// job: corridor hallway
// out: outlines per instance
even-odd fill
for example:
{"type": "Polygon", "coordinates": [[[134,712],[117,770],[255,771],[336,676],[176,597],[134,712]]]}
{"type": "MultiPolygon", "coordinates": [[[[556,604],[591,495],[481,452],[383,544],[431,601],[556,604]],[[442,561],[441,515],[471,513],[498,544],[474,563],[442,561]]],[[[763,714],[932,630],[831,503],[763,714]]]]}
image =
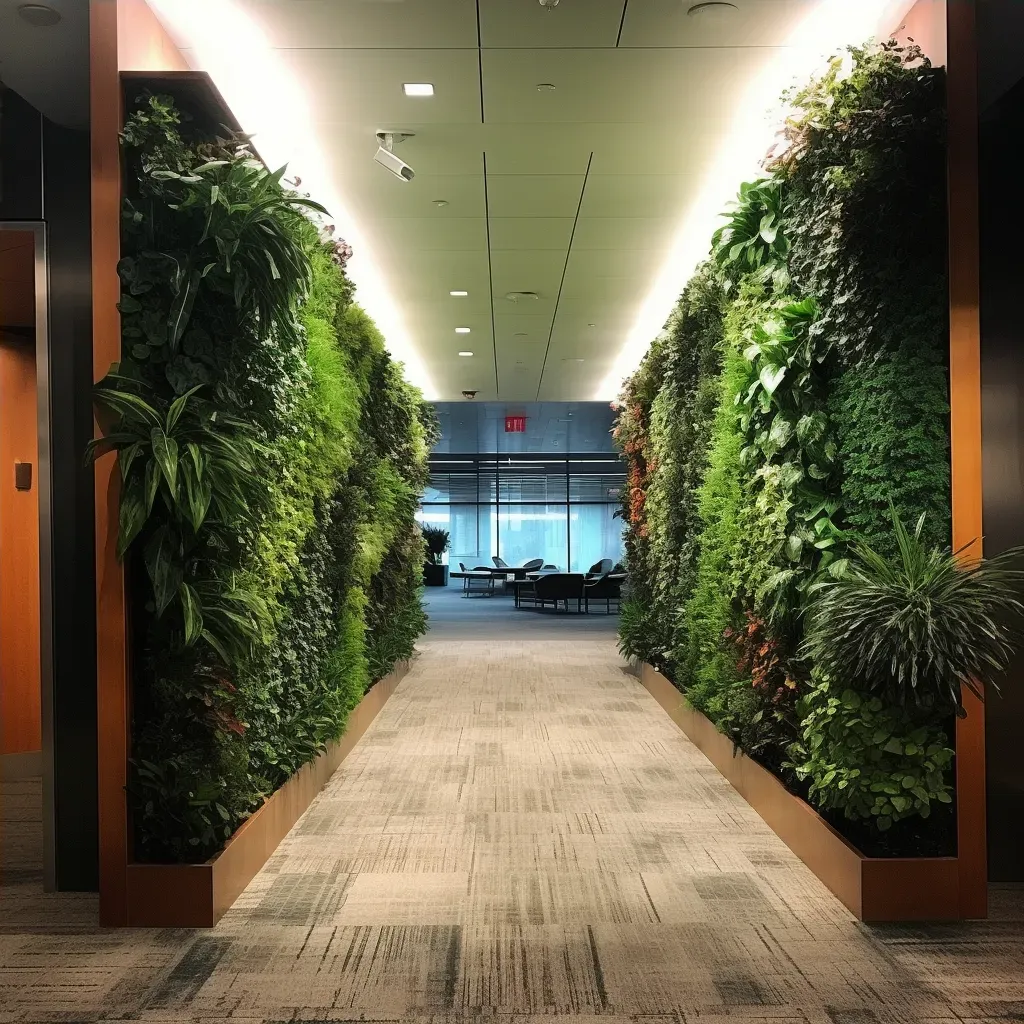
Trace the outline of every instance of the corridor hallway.
{"type": "Polygon", "coordinates": [[[856,923],[720,777],[623,666],[610,636],[561,642],[430,641],[358,747],[221,925],[212,930],[101,931],[70,923],[33,929],[12,923],[0,905],[0,1021],[316,1021],[468,1018],[559,1014],[582,1018],[716,1022],[821,1022],[1020,1020],[1024,1011],[1024,928],[1010,919],[974,925],[868,929],[856,923]]]}

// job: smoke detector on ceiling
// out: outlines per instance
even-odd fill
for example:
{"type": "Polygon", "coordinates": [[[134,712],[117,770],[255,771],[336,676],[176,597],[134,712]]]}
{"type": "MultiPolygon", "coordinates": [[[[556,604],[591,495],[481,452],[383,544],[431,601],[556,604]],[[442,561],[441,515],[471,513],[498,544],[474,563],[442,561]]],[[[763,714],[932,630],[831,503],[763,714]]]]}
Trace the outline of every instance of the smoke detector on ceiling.
{"type": "Polygon", "coordinates": [[[506,294],[505,298],[512,302],[518,302],[522,300],[536,300],[539,298],[538,293],[526,291],[521,291],[519,292],[510,292],[506,294]]]}
{"type": "Polygon", "coordinates": [[[551,10],[558,6],[560,0],[539,0],[540,5],[546,9],[551,10]]]}

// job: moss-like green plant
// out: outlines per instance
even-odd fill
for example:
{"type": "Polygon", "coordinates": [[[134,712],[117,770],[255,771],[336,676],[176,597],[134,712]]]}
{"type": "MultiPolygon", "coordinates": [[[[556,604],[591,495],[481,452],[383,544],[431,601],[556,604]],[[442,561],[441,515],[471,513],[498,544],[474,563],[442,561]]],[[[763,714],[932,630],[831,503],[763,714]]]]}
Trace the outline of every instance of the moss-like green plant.
{"type": "MultiPolygon", "coordinates": [[[[794,112],[787,125],[788,148],[766,168],[766,177],[744,185],[712,242],[712,264],[690,282],[675,315],[625,390],[616,431],[629,473],[623,508],[631,589],[621,620],[621,649],[660,667],[717,726],[775,770],[801,773],[818,805],[885,827],[902,817],[923,815],[949,795],[944,705],[909,719],[893,691],[866,690],[862,661],[801,644],[808,607],[821,584],[846,580],[850,539],[859,534],[887,559],[901,543],[887,516],[890,503],[907,519],[927,512],[924,541],[948,545],[949,505],[943,75],[914,47],[854,48],[791,98],[794,112]],[[888,748],[880,758],[871,752],[871,737],[883,729],[888,748]],[[786,747],[809,744],[788,770],[782,764],[786,747]],[[826,719],[835,716],[849,735],[831,734],[826,719]],[[720,280],[715,304],[708,302],[710,277],[720,280]],[[838,697],[825,683],[823,668],[837,681],[838,697]],[[865,733],[861,707],[874,725],[865,733]],[[796,693],[810,693],[797,708],[796,693]]],[[[849,636],[870,645],[885,632],[869,636],[849,618],[849,636]]]]}
{"type": "Polygon", "coordinates": [[[353,289],[344,271],[349,247],[320,234],[298,211],[317,207],[253,161],[244,141],[203,139],[169,99],[144,98],[128,118],[124,135],[129,188],[121,264],[124,366],[134,390],[109,400],[121,417],[136,416],[138,428],[109,435],[105,444],[120,448],[128,494],[123,513],[140,657],[134,696],[132,797],[138,857],[191,862],[209,857],[270,792],[340,736],[363,692],[411,650],[425,623],[419,592],[424,546],[414,519],[436,421],[393,361],[372,321],[352,303],[353,289]],[[150,603],[132,555],[135,545],[150,547],[173,530],[190,541],[152,579],[150,603]],[[224,624],[247,642],[224,642],[224,624]],[[133,397],[151,395],[152,417],[133,397]]]}
{"type": "Polygon", "coordinates": [[[942,726],[930,718],[916,718],[907,710],[885,704],[879,697],[833,686],[825,675],[819,675],[797,705],[801,723],[801,739],[790,748],[791,765],[799,778],[810,782],[809,794],[813,802],[824,810],[839,810],[847,819],[871,821],[880,832],[890,829],[893,823],[912,816],[929,817],[934,803],[951,804],[953,790],[947,778],[954,755],[942,726]]]}

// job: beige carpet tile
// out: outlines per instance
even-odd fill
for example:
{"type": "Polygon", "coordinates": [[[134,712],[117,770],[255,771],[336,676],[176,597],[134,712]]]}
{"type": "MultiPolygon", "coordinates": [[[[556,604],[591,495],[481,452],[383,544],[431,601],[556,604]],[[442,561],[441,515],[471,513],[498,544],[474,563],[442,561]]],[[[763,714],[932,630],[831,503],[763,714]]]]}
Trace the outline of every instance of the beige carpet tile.
{"type": "Polygon", "coordinates": [[[450,620],[443,641],[427,639],[413,668],[366,735],[219,926],[211,931],[97,931],[95,898],[41,893],[38,784],[4,790],[4,875],[0,876],[0,1024],[111,1021],[257,1024],[359,1021],[365,1024],[549,1024],[560,1017],[579,1024],[967,1024],[1024,1019],[1024,887],[998,891],[989,923],[866,928],[854,920],[683,736],[619,660],[611,631],[520,643],[494,623],[491,639],[465,640],[450,620]]]}

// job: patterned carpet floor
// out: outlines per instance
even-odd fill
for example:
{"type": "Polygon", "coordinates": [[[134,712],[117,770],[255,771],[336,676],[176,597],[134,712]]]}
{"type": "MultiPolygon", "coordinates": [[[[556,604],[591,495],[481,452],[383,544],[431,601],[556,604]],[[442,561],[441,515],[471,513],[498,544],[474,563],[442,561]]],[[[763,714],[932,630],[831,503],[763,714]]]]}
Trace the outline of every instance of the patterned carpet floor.
{"type": "MultiPolygon", "coordinates": [[[[989,922],[955,926],[867,928],[857,923],[731,789],[621,664],[610,636],[557,641],[427,641],[418,660],[360,744],[223,922],[214,931],[105,931],[94,928],[94,897],[43,896],[32,871],[14,872],[0,891],[0,1022],[87,1021],[459,1021],[483,1018],[526,1024],[559,1014],[587,1024],[740,1024],[1024,1021],[1024,928],[1017,892],[1005,892],[989,922]]],[[[30,816],[31,788],[8,789],[7,821],[30,816]]]]}

